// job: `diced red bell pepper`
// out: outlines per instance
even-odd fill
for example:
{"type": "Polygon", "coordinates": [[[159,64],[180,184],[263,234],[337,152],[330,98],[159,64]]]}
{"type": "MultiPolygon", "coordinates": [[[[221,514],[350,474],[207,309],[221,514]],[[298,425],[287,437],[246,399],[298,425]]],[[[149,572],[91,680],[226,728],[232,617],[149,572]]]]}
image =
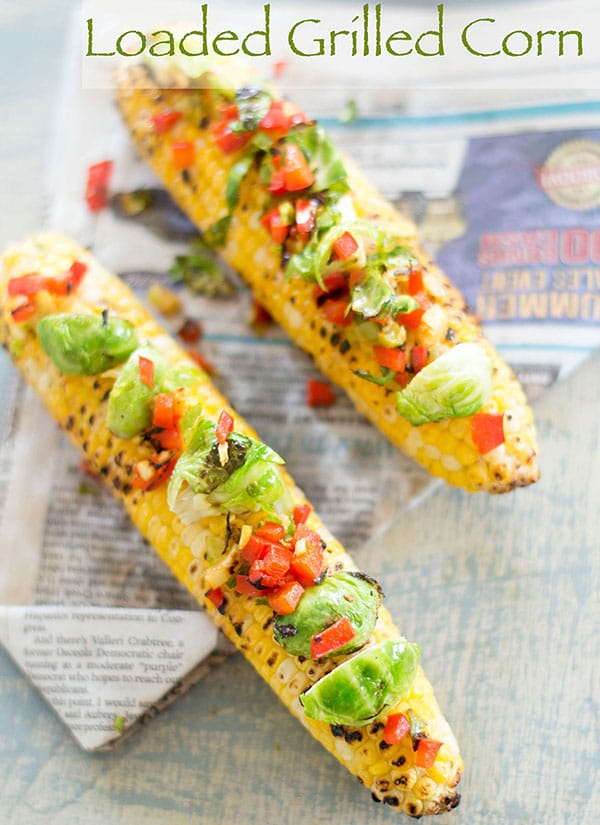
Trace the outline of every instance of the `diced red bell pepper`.
{"type": "Polygon", "coordinates": [[[409,313],[401,313],[397,315],[397,320],[407,329],[412,330],[416,330],[420,325],[422,318],[426,311],[430,308],[432,304],[431,300],[427,294],[423,292],[418,292],[413,296],[419,305],[416,309],[409,313]]]}
{"type": "Polygon", "coordinates": [[[254,298],[253,297],[252,306],[251,324],[264,325],[269,323],[273,320],[267,309],[254,298]]]}
{"type": "Polygon", "coordinates": [[[158,135],[161,135],[171,130],[172,127],[179,121],[183,114],[182,112],[169,109],[164,109],[151,117],[151,121],[154,133],[158,135]]]}
{"type": "Polygon", "coordinates": [[[294,506],[293,515],[293,520],[295,525],[297,526],[305,524],[309,516],[312,509],[309,504],[294,506]]]}
{"type": "Polygon", "coordinates": [[[250,569],[249,578],[254,583],[256,579],[253,570],[262,576],[275,579],[277,582],[289,571],[293,553],[289,548],[277,543],[270,543],[266,552],[261,559],[254,562],[250,569]]]}
{"type": "Polygon", "coordinates": [[[32,273],[15,278],[11,278],[8,282],[7,290],[9,296],[16,296],[20,295],[30,297],[47,288],[48,279],[46,277],[36,273],[32,273]]]}
{"type": "Polygon", "coordinates": [[[334,652],[345,645],[356,636],[354,628],[347,617],[342,617],[329,627],[320,633],[314,635],[311,639],[311,658],[318,659],[334,652]]]}
{"type": "Polygon", "coordinates": [[[234,420],[230,414],[226,410],[222,410],[219,417],[216,427],[216,439],[219,444],[224,444],[233,430],[234,420]]]}
{"type": "Polygon", "coordinates": [[[315,226],[316,209],[317,205],[315,201],[300,199],[296,200],[296,212],[295,216],[297,229],[302,234],[310,234],[313,230],[315,226]]]}
{"type": "Polygon", "coordinates": [[[154,400],[153,417],[153,426],[168,429],[173,427],[176,423],[174,399],[174,395],[170,393],[159,393],[154,400]]]}
{"type": "Polygon", "coordinates": [[[408,293],[413,296],[422,291],[424,286],[422,269],[417,266],[412,268],[409,273],[408,284],[408,293]]]}
{"type": "Polygon", "coordinates": [[[272,101],[268,111],[259,124],[259,129],[269,133],[277,132],[277,136],[283,136],[289,131],[291,124],[290,117],[285,113],[282,101],[272,101]]]}
{"type": "Polygon", "coordinates": [[[412,377],[412,374],[405,372],[398,372],[395,377],[395,381],[401,389],[404,389],[409,383],[412,377]]]}
{"type": "Polygon", "coordinates": [[[193,143],[189,141],[172,141],[171,146],[172,162],[176,168],[181,170],[189,168],[193,164],[195,157],[195,147],[193,143]]]}
{"type": "Polygon", "coordinates": [[[277,542],[284,538],[285,532],[283,525],[273,522],[268,521],[254,531],[256,536],[269,542],[277,542]]]}
{"type": "Polygon", "coordinates": [[[229,121],[236,120],[239,115],[239,111],[236,103],[231,103],[223,106],[220,110],[221,115],[223,120],[229,121]]]}
{"type": "Polygon", "coordinates": [[[247,595],[257,597],[264,595],[264,591],[254,586],[247,576],[237,574],[236,577],[235,591],[242,595],[247,595]]]}
{"type": "Polygon", "coordinates": [[[334,272],[330,273],[323,278],[324,290],[319,284],[315,284],[314,289],[314,295],[317,299],[327,294],[340,291],[341,289],[348,290],[348,282],[344,273],[337,271],[334,272]]]}
{"type": "Polygon", "coordinates": [[[212,126],[211,129],[214,140],[224,154],[231,154],[240,149],[247,143],[251,136],[251,132],[246,132],[238,133],[231,130],[231,125],[230,120],[222,120],[212,126]]]}
{"type": "Polygon", "coordinates": [[[187,318],[178,332],[179,337],[186,343],[191,344],[196,344],[202,336],[202,327],[197,321],[187,318]]]}
{"type": "Polygon", "coordinates": [[[374,346],[373,349],[375,360],[382,366],[393,370],[397,372],[404,372],[406,365],[406,354],[404,350],[398,349],[392,349],[380,346],[374,346]]]}
{"type": "Polygon", "coordinates": [[[410,731],[410,721],[403,713],[396,713],[388,716],[382,735],[383,741],[390,745],[399,743],[410,731]]]}
{"type": "Polygon", "coordinates": [[[155,367],[153,361],[143,356],[139,356],[139,373],[141,381],[150,389],[154,389],[155,367]]]}
{"type": "Polygon", "coordinates": [[[496,447],[504,443],[505,437],[503,426],[504,414],[486,413],[478,413],[473,416],[471,423],[471,435],[474,443],[480,454],[484,455],[496,447]]]}
{"type": "Polygon", "coordinates": [[[173,427],[161,430],[161,431],[152,435],[152,440],[158,444],[163,450],[180,451],[183,446],[181,434],[178,426],[174,425],[173,427]]]}
{"type": "Polygon", "coordinates": [[[304,592],[302,585],[295,581],[291,581],[285,583],[273,591],[268,598],[269,603],[274,612],[279,615],[287,615],[294,612],[304,592]]]}
{"type": "Polygon", "coordinates": [[[89,209],[93,212],[99,211],[106,207],[108,200],[108,192],[110,179],[113,165],[112,161],[108,160],[91,165],[88,169],[85,198],[89,209]]]}
{"type": "Polygon", "coordinates": [[[67,272],[57,277],[48,277],[45,288],[52,293],[58,295],[67,295],[74,291],[81,282],[89,267],[84,262],[78,261],[74,261],[67,272]]]}
{"type": "Polygon", "coordinates": [[[30,319],[36,312],[37,308],[35,304],[29,301],[22,304],[11,311],[11,319],[17,323],[21,323],[30,319]]]}
{"type": "Polygon", "coordinates": [[[415,766],[422,768],[428,768],[432,767],[436,759],[438,753],[443,743],[420,736],[415,756],[415,766]]]}
{"type": "Polygon", "coordinates": [[[285,177],[283,169],[275,169],[272,175],[271,180],[268,186],[268,191],[275,195],[279,194],[283,194],[286,190],[285,181],[285,177]]]}
{"type": "Polygon", "coordinates": [[[206,593],[206,597],[211,601],[218,610],[223,605],[224,601],[224,596],[223,592],[221,588],[215,588],[210,590],[206,593]]]}
{"type": "Polygon", "coordinates": [[[363,281],[364,277],[364,270],[357,269],[350,271],[348,283],[349,287],[351,293],[357,285],[363,281]]]}
{"type": "Polygon", "coordinates": [[[268,541],[262,539],[255,534],[252,534],[244,546],[240,551],[240,557],[252,565],[256,560],[261,559],[268,549],[269,545],[268,541]]]}
{"type": "Polygon", "coordinates": [[[285,159],[283,167],[285,186],[286,190],[290,192],[301,191],[311,186],[314,182],[314,176],[300,148],[294,144],[288,143],[285,150],[285,159]]]}
{"type": "Polygon", "coordinates": [[[282,576],[271,576],[266,573],[264,567],[264,562],[259,559],[254,562],[251,566],[248,575],[249,582],[254,586],[262,590],[269,589],[278,586],[282,583],[282,576]]]}
{"type": "Polygon", "coordinates": [[[279,207],[275,207],[262,217],[261,222],[269,232],[273,240],[278,244],[283,243],[287,236],[289,231],[289,226],[283,223],[279,207]]]}
{"type": "Polygon", "coordinates": [[[290,564],[290,569],[295,578],[304,586],[314,585],[321,575],[323,571],[323,549],[321,540],[316,531],[306,531],[309,533],[301,539],[297,539],[295,543],[295,551],[290,564]]]}
{"type": "Polygon", "coordinates": [[[325,300],[320,309],[321,316],[326,320],[341,326],[348,326],[351,322],[351,313],[347,314],[348,302],[346,298],[333,298],[325,300]]]}
{"type": "Polygon", "coordinates": [[[280,60],[274,61],[273,66],[273,77],[277,79],[281,77],[285,72],[289,64],[287,60],[282,59],[280,60]]]}
{"type": "Polygon", "coordinates": [[[415,374],[421,371],[427,365],[428,351],[425,346],[413,346],[411,353],[411,359],[413,371],[415,374]]]}
{"type": "Polygon", "coordinates": [[[353,256],[358,249],[358,243],[354,237],[348,232],[344,232],[334,243],[332,249],[334,258],[338,260],[346,260],[353,256]]]}
{"type": "Polygon", "coordinates": [[[306,385],[306,400],[309,407],[317,407],[330,406],[334,404],[336,400],[335,394],[329,385],[316,379],[308,379],[306,385]]]}

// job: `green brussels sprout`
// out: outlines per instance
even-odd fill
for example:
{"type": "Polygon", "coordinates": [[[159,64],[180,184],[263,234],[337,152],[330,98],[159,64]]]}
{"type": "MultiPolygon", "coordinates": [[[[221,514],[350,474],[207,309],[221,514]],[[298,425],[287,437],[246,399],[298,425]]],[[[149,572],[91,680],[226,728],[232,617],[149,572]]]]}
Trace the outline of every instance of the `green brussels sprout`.
{"type": "Polygon", "coordinates": [[[396,394],[397,408],[401,416],[415,426],[445,419],[469,416],[477,412],[490,397],[492,389],[492,367],[490,359],[483,348],[475,343],[463,343],[457,345],[427,365],[414,377],[406,388],[396,394]]]}
{"type": "Polygon", "coordinates": [[[315,635],[321,633],[339,619],[344,617],[348,619],[354,628],[355,636],[351,641],[331,654],[335,656],[355,651],[364,646],[372,634],[377,618],[377,612],[381,597],[379,585],[372,579],[360,573],[346,571],[326,577],[323,582],[306,590],[294,612],[290,614],[279,616],[274,625],[274,638],[291,655],[311,657],[311,638],[315,635]]]}
{"type": "Polygon", "coordinates": [[[128,358],[113,386],[108,400],[107,421],[108,428],[117,436],[123,438],[132,438],[150,426],[152,422],[152,402],[160,389],[170,364],[165,356],[152,347],[146,346],[138,349],[128,358]],[[139,366],[140,356],[154,362],[154,385],[151,389],[141,380],[139,366]]]}
{"type": "Polygon", "coordinates": [[[300,695],[300,701],[307,717],[333,724],[344,724],[362,727],[381,716],[407,694],[415,678],[420,657],[420,647],[401,637],[394,640],[388,640],[365,648],[340,664],[300,695]]]}
{"type": "Polygon", "coordinates": [[[38,321],[37,332],[42,348],[57,368],[65,374],[94,375],[101,373],[125,361],[139,344],[134,327],[129,322],[116,317],[110,317],[88,314],[61,313],[47,316],[38,321]]]}

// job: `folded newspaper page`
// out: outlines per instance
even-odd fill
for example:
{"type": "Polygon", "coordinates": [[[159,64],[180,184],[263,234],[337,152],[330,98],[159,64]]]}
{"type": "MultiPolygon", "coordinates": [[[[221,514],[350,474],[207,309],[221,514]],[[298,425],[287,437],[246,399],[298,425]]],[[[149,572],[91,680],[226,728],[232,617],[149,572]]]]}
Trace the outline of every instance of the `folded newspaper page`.
{"type": "MultiPolygon", "coordinates": [[[[415,93],[386,84],[385,92],[357,87],[343,62],[329,62],[330,83],[310,74],[310,67],[291,61],[281,80],[308,113],[320,116],[338,145],[354,157],[375,184],[417,223],[422,237],[480,315],[490,337],[518,373],[532,399],[582,361],[600,342],[600,183],[600,105],[586,93],[528,92],[524,80],[520,93],[415,93]]],[[[171,578],[100,483],[83,472],[79,458],[31,395],[7,369],[0,371],[4,410],[0,412],[0,547],[13,550],[0,556],[0,640],[86,749],[106,747],[143,723],[221,660],[226,650],[196,602],[171,578]],[[29,470],[33,455],[40,470],[33,478],[29,470]]],[[[215,381],[234,406],[286,460],[289,469],[335,534],[354,550],[428,494],[437,483],[398,452],[356,412],[341,392],[331,408],[310,409],[303,394],[307,378],[317,375],[311,363],[276,326],[250,327],[251,296],[233,275],[229,296],[208,298],[172,284],[167,273],[177,255],[187,254],[196,234],[134,152],[114,106],[108,81],[94,89],[81,86],[81,15],[76,15],[70,41],[56,152],[52,162],[48,224],[90,246],[103,263],[123,276],[144,300],[152,283],[172,286],[184,299],[185,309],[163,322],[175,333],[187,319],[202,326],[201,354],[215,367],[215,381]],[[83,195],[88,165],[108,158],[114,162],[112,207],[94,216],[86,210],[83,195]],[[132,193],[142,193],[143,209],[123,209],[132,193]]],[[[422,12],[403,9],[403,19],[423,23],[422,12]]]]}

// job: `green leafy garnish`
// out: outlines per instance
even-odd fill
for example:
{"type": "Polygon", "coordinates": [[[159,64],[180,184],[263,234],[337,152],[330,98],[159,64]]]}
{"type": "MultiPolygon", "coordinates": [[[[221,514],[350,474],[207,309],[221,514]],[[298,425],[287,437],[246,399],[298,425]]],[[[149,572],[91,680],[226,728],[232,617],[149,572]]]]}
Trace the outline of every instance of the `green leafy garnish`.
{"type": "Polygon", "coordinates": [[[241,183],[252,165],[255,155],[251,153],[246,155],[233,166],[229,174],[226,185],[225,195],[227,204],[231,213],[235,208],[239,200],[239,195],[241,183]]]}
{"type": "Polygon", "coordinates": [[[355,100],[351,99],[345,103],[338,117],[339,122],[345,124],[349,124],[355,121],[358,115],[358,107],[355,100]]]}
{"type": "Polygon", "coordinates": [[[203,238],[207,246],[211,249],[217,249],[221,248],[225,245],[229,228],[231,221],[231,214],[227,214],[218,220],[203,233],[203,238]]]}
{"type": "Polygon", "coordinates": [[[388,283],[383,274],[373,267],[369,267],[363,280],[355,286],[352,292],[351,307],[353,311],[368,319],[373,318],[384,318],[391,317],[399,313],[410,313],[419,306],[412,296],[397,293],[395,289],[388,283]]]}
{"type": "Polygon", "coordinates": [[[232,132],[246,132],[255,131],[267,113],[271,103],[271,96],[266,90],[256,87],[244,87],[237,90],[235,96],[235,101],[238,111],[238,118],[229,125],[232,132]]]}
{"type": "Polygon", "coordinates": [[[228,513],[256,512],[263,509],[269,517],[277,518],[291,513],[292,504],[288,491],[277,466],[284,463],[280,456],[263,443],[237,432],[231,433],[227,440],[227,459],[222,465],[213,422],[199,419],[200,409],[195,407],[182,418],[181,429],[186,446],[174,469],[168,488],[168,502],[171,509],[175,509],[177,496],[185,482],[194,494],[204,494],[209,503],[228,513]]]}
{"type": "Polygon", "coordinates": [[[307,159],[315,179],[310,191],[315,193],[327,191],[330,197],[338,197],[349,191],[346,169],[340,156],[324,129],[317,124],[299,126],[292,130],[286,139],[300,148],[307,159]]]}
{"type": "Polygon", "coordinates": [[[476,343],[463,343],[457,345],[427,365],[415,376],[407,387],[396,395],[397,409],[401,416],[416,426],[426,423],[452,418],[469,416],[477,412],[490,397],[492,388],[492,364],[484,349],[476,343]]]}
{"type": "Polygon", "coordinates": [[[354,374],[363,379],[380,386],[384,386],[392,382],[395,378],[395,372],[391,369],[387,367],[381,367],[381,375],[377,376],[365,370],[359,369],[354,371],[354,374]]]}
{"type": "Polygon", "coordinates": [[[184,282],[193,292],[210,297],[225,297],[233,294],[235,288],[227,276],[222,266],[218,263],[211,250],[201,239],[197,239],[191,243],[191,252],[186,255],[178,255],[168,273],[174,282],[184,282]]]}

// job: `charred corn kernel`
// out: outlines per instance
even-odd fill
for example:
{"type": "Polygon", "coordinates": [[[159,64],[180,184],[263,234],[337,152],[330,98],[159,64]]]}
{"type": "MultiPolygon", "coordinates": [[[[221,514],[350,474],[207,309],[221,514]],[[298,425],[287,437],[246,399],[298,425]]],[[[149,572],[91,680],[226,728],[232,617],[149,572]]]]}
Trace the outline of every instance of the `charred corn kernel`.
{"type": "MultiPolygon", "coordinates": [[[[272,202],[254,169],[244,178],[222,252],[225,259],[249,282],[259,303],[286,329],[295,342],[313,357],[318,367],[334,382],[344,388],[358,410],[379,427],[389,439],[435,475],[469,491],[505,492],[534,482],[539,474],[536,462],[536,438],[532,416],[522,390],[510,369],[485,339],[459,292],[419,247],[414,226],[376,192],[347,158],[346,161],[352,201],[358,217],[366,217],[402,238],[423,268],[424,288],[433,306],[426,312],[427,322],[407,335],[407,353],[414,345],[426,346],[434,356],[455,343],[476,341],[486,348],[494,368],[493,397],[483,412],[499,411],[519,422],[519,427],[505,429],[505,444],[484,456],[473,450],[469,421],[446,420],[416,428],[400,417],[386,388],[356,377],[354,370],[378,371],[371,346],[351,339],[345,329],[323,319],[310,283],[287,277],[281,263],[281,247],[274,242],[260,221],[272,202]],[[426,441],[439,451],[419,451],[411,436],[419,429],[427,431],[426,441]],[[454,440],[444,439],[450,433],[454,440]]],[[[222,101],[212,89],[161,89],[159,96],[145,67],[135,66],[123,74],[117,100],[136,145],[177,202],[203,232],[228,213],[224,190],[231,168],[239,159],[241,153],[223,154],[208,127],[220,111],[222,101]],[[187,113],[193,100],[194,117],[184,117],[177,123],[177,139],[194,142],[195,160],[183,176],[172,161],[169,135],[157,135],[147,128],[148,118],[165,107],[187,113]],[[198,111],[203,111],[204,119],[197,118],[198,111]]]]}
{"type": "Polygon", "coordinates": [[[153,283],[148,291],[148,299],[153,307],[160,313],[165,316],[169,316],[177,314],[181,309],[181,302],[178,296],[171,290],[158,283],[153,283]]]}
{"type": "MultiPolygon", "coordinates": [[[[225,572],[227,554],[211,568],[205,560],[206,545],[225,533],[225,516],[212,516],[185,526],[168,507],[165,485],[146,491],[134,488],[134,466],[151,458],[143,435],[127,440],[116,437],[106,428],[107,398],[118,371],[98,376],[64,375],[56,369],[42,350],[33,324],[15,324],[10,314],[12,299],[7,296],[7,280],[36,270],[56,275],[54,260],[62,271],[74,258],[85,262],[89,269],[79,288],[59,299],[61,312],[92,312],[100,307],[133,323],[140,338],[157,347],[174,365],[186,361],[186,353],[164,333],[121,281],[104,270],[88,253],[64,237],[43,234],[4,255],[0,284],[0,343],[10,346],[17,337],[21,343],[20,352],[13,357],[17,367],[40,395],[59,424],[127,509],[129,516],[175,575],[206,608],[213,619],[305,727],[377,797],[401,811],[412,805],[413,815],[441,813],[458,804],[457,786],[462,768],[457,743],[433,696],[432,689],[420,668],[408,696],[403,698],[403,708],[418,707],[421,718],[427,719],[432,736],[445,743],[448,769],[444,782],[437,782],[431,769],[416,768],[413,747],[404,747],[404,774],[392,760],[400,749],[380,749],[382,725],[353,728],[331,725],[305,718],[298,696],[331,668],[326,662],[304,661],[290,655],[274,641],[272,630],[273,612],[268,606],[226,588],[222,616],[206,596],[207,571],[225,572]],[[429,777],[434,784],[424,802],[410,790],[418,779],[429,777]]],[[[207,416],[216,420],[227,402],[202,373],[196,385],[188,391],[188,405],[201,404],[207,416]]],[[[330,535],[313,510],[308,521],[327,543],[326,554],[328,566],[354,570],[355,565],[338,542],[330,535]]],[[[373,636],[376,643],[399,635],[387,611],[381,608],[373,636]]],[[[284,475],[295,506],[307,502],[288,475],[284,475]]],[[[235,415],[236,430],[251,435],[255,434],[239,416],[235,415]]],[[[258,513],[246,521],[255,527],[261,517],[258,513]]]]}

